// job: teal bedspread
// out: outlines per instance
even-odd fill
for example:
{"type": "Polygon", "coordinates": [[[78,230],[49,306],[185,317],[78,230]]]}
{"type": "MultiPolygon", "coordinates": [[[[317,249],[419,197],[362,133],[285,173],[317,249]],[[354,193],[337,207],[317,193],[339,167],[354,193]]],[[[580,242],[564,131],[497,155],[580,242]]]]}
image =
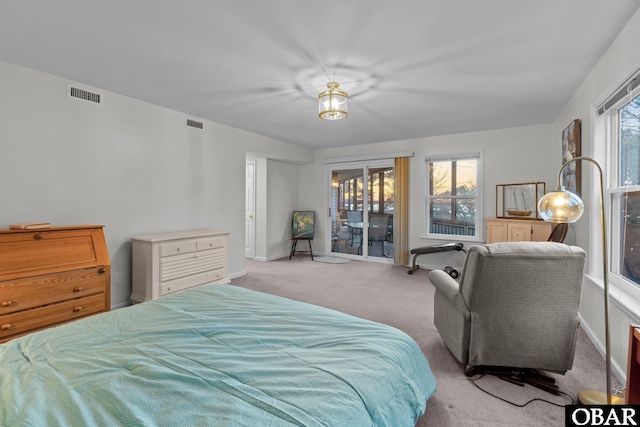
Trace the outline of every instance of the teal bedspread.
{"type": "Polygon", "coordinates": [[[428,363],[413,339],[397,329],[323,308],[229,285],[209,285],[100,315],[16,339],[0,346],[0,426],[271,426],[413,426],[437,386],[428,363]]]}

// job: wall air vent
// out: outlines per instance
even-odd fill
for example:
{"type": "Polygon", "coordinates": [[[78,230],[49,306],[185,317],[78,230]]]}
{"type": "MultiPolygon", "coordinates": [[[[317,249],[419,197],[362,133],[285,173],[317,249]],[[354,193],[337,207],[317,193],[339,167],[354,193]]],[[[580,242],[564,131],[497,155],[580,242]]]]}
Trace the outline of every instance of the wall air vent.
{"type": "Polygon", "coordinates": [[[189,119],[188,118],[186,122],[187,126],[196,128],[201,129],[203,129],[203,123],[194,120],[189,119]]]}
{"type": "Polygon", "coordinates": [[[102,105],[103,101],[103,98],[101,94],[84,89],[79,88],[68,84],[67,89],[67,97],[91,103],[95,105],[102,105]]]}

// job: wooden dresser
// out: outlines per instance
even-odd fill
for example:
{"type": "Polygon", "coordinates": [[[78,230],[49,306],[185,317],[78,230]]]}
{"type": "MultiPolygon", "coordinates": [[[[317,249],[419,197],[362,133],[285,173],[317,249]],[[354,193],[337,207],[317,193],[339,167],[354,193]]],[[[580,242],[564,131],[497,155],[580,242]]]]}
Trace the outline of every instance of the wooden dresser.
{"type": "Polygon", "coordinates": [[[188,231],[138,236],[132,237],[132,294],[131,299],[134,303],[152,300],[169,294],[209,283],[229,283],[227,268],[228,232],[201,229],[188,231]]]}
{"type": "Polygon", "coordinates": [[[508,242],[531,241],[547,241],[553,229],[553,224],[548,222],[529,220],[516,220],[496,218],[494,219],[486,219],[486,243],[508,242]]]}
{"type": "Polygon", "coordinates": [[[0,229],[0,343],[13,338],[90,315],[110,310],[110,262],[102,226],[95,225],[55,227],[37,230],[18,230],[0,229]]]}

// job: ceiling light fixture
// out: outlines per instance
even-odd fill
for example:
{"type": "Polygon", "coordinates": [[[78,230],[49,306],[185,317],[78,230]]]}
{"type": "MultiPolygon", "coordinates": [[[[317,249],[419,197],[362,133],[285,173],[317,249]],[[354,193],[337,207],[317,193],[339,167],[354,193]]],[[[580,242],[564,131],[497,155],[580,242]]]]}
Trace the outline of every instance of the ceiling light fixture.
{"type": "Polygon", "coordinates": [[[319,105],[319,118],[326,120],[338,120],[346,118],[348,114],[348,103],[347,105],[348,96],[346,92],[339,89],[339,83],[334,82],[327,83],[328,90],[322,92],[318,95],[319,105]]]}

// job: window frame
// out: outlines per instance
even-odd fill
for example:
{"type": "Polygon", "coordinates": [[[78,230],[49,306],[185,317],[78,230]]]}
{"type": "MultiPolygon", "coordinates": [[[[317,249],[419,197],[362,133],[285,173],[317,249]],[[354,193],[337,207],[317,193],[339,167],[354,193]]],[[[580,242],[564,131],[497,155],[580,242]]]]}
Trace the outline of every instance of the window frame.
{"type": "MultiPolygon", "coordinates": [[[[619,126],[620,116],[620,109],[632,100],[640,95],[640,87],[637,87],[625,97],[609,107],[596,121],[596,126],[602,126],[602,134],[606,140],[604,153],[606,160],[606,172],[604,172],[605,202],[608,241],[607,250],[610,262],[608,266],[609,274],[610,296],[617,301],[630,314],[637,318],[640,311],[640,285],[622,275],[619,271],[623,235],[620,231],[622,227],[620,216],[622,197],[625,193],[640,191],[640,185],[625,186],[619,181],[620,171],[620,130],[619,126]]],[[[599,197],[596,185],[592,185],[591,198],[596,201],[599,197]]],[[[602,278],[595,277],[594,269],[590,268],[591,279],[602,285],[602,278]]],[[[601,262],[590,257],[591,263],[601,262]]],[[[593,243],[589,243],[593,254],[593,243]]],[[[594,146],[594,152],[599,151],[594,146]]]]}
{"type": "MultiPolygon", "coordinates": [[[[476,242],[482,242],[484,237],[483,182],[483,155],[482,151],[476,151],[472,152],[450,153],[425,156],[424,165],[425,169],[423,182],[425,186],[424,192],[423,213],[423,228],[421,238],[425,239],[434,240],[476,242]],[[476,159],[476,184],[475,207],[475,235],[471,236],[467,235],[463,235],[440,233],[432,233],[429,226],[431,218],[430,211],[430,200],[434,198],[443,198],[442,196],[435,196],[431,194],[430,169],[430,163],[435,162],[465,160],[476,159]]],[[[458,199],[470,197],[466,196],[446,196],[445,198],[458,199]]]]}

